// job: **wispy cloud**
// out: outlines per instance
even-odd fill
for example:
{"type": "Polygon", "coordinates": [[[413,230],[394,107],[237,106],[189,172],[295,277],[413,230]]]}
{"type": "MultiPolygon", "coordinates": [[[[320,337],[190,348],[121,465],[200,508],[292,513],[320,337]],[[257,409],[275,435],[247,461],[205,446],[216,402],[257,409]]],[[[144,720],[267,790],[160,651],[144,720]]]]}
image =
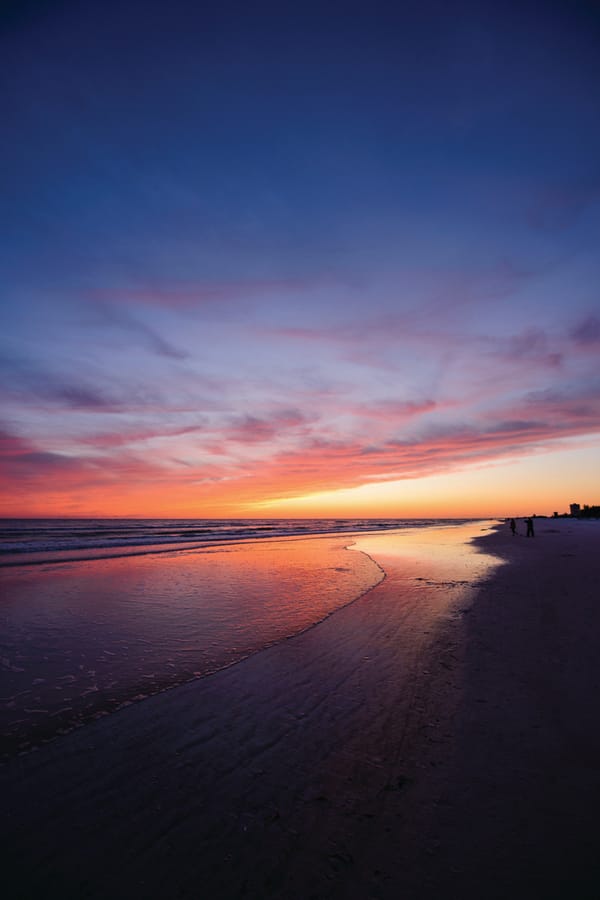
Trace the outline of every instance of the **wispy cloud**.
{"type": "Polygon", "coordinates": [[[153,408],[161,405],[159,395],[154,387],[143,383],[118,383],[118,379],[111,375],[98,372],[97,367],[87,366],[85,371],[77,371],[78,365],[73,362],[68,366],[63,362],[60,368],[53,368],[32,359],[5,356],[0,359],[0,372],[3,376],[0,385],[0,395],[6,403],[18,403],[26,406],[94,413],[105,413],[153,408]]]}
{"type": "Polygon", "coordinates": [[[94,411],[106,411],[116,408],[119,404],[106,390],[92,383],[84,376],[71,376],[50,370],[34,360],[6,355],[0,358],[0,372],[2,376],[2,382],[0,386],[0,395],[6,400],[16,399],[20,402],[31,403],[38,403],[65,408],[94,411]]]}
{"type": "Polygon", "coordinates": [[[267,416],[262,417],[247,415],[235,418],[227,425],[220,429],[221,437],[226,440],[244,443],[259,443],[271,441],[277,437],[291,432],[298,433],[299,429],[304,429],[308,423],[315,420],[315,416],[309,416],[298,409],[286,409],[276,411],[267,416]]]}
{"type": "Polygon", "coordinates": [[[70,476],[80,473],[86,468],[82,461],[67,454],[50,451],[27,439],[8,428],[0,428],[0,482],[9,497],[26,486],[37,485],[44,492],[54,488],[54,479],[58,477],[63,490],[70,480],[70,476]]]}
{"type": "Polygon", "coordinates": [[[76,442],[82,446],[88,446],[103,452],[115,448],[138,445],[157,440],[168,441],[178,438],[201,434],[205,424],[200,421],[196,424],[187,426],[171,427],[164,423],[143,427],[120,427],[118,431],[90,432],[78,437],[76,442]]]}
{"type": "Polygon", "coordinates": [[[524,362],[542,367],[558,368],[562,365],[563,353],[552,346],[547,334],[541,328],[529,328],[522,332],[505,338],[483,338],[493,353],[509,363],[519,363],[524,362]]]}
{"type": "Polygon", "coordinates": [[[176,346],[161,335],[157,330],[141,319],[136,317],[123,308],[106,302],[96,302],[95,311],[98,318],[98,323],[122,332],[127,336],[128,341],[133,340],[154,354],[174,360],[183,360],[189,357],[188,352],[176,346]]]}
{"type": "Polygon", "coordinates": [[[133,287],[94,289],[86,292],[86,296],[95,303],[112,307],[158,307],[170,310],[193,311],[238,307],[241,302],[270,299],[274,296],[295,296],[302,295],[318,287],[335,285],[339,281],[328,275],[318,277],[254,278],[245,278],[237,280],[209,280],[192,283],[173,282],[169,284],[150,284],[133,287]]]}
{"type": "Polygon", "coordinates": [[[570,336],[577,345],[585,349],[595,349],[600,343],[600,315],[591,313],[576,324],[571,331],[570,336]]]}
{"type": "Polygon", "coordinates": [[[353,407],[352,411],[359,416],[369,418],[380,419],[386,422],[401,423],[435,411],[446,405],[431,399],[420,401],[407,401],[391,399],[353,407]]]}

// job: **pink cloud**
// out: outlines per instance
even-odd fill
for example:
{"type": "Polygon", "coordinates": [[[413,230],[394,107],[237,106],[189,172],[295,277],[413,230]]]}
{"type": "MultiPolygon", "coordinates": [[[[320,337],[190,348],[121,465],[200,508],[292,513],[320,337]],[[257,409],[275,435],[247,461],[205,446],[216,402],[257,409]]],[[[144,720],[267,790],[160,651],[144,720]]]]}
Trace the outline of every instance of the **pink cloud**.
{"type": "Polygon", "coordinates": [[[259,416],[247,415],[235,418],[230,424],[219,430],[223,439],[244,443],[257,443],[269,441],[284,433],[301,429],[310,421],[314,421],[315,417],[310,417],[304,414],[299,410],[289,409],[274,412],[267,416],[259,416]]]}
{"type": "MultiPolygon", "coordinates": [[[[0,435],[0,470],[7,499],[25,490],[32,497],[75,497],[85,505],[87,497],[115,497],[114,503],[151,502],[152,496],[164,497],[164,503],[214,503],[218,509],[237,508],[242,504],[382,481],[419,477],[485,463],[508,455],[532,453],[551,445],[557,439],[593,433],[600,428],[600,395],[582,388],[578,393],[533,392],[511,406],[466,424],[428,426],[423,432],[406,439],[367,434],[349,439],[314,437],[305,429],[305,418],[294,410],[282,411],[268,419],[243,419],[203,437],[194,443],[205,461],[199,464],[178,460],[166,449],[164,458],[158,459],[121,450],[118,440],[99,441],[102,449],[113,451],[106,455],[67,456],[50,452],[7,431],[0,435]],[[300,432],[294,449],[278,449],[270,438],[276,423],[300,432]],[[260,458],[244,459],[231,452],[237,442],[266,445],[260,458]],[[215,454],[212,462],[205,462],[209,453],[215,454]]],[[[193,432],[195,428],[170,429],[169,436],[180,437],[193,432]]],[[[134,432],[130,435],[142,439],[155,436],[155,431],[134,432]]],[[[402,403],[398,412],[405,415],[408,405],[402,403]]]]}
{"type": "Polygon", "coordinates": [[[357,405],[348,405],[346,411],[361,418],[374,419],[397,425],[444,408],[450,408],[453,404],[447,402],[443,403],[430,399],[420,401],[387,400],[371,403],[365,403],[357,405]]]}

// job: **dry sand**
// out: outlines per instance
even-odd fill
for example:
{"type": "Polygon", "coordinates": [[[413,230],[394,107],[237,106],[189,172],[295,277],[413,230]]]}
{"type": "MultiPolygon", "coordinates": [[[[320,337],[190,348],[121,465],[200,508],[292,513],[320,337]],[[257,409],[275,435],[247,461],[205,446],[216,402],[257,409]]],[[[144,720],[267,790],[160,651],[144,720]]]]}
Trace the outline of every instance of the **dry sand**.
{"type": "MultiPolygon", "coordinates": [[[[484,562],[465,565],[465,579],[444,580],[444,564],[423,566],[422,557],[401,563],[374,541],[370,548],[388,576],[379,586],[312,629],[224,671],[130,707],[15,760],[1,769],[3,876],[9,898],[291,898],[501,898],[599,897],[600,726],[598,722],[600,523],[538,519],[535,540],[511,536],[507,526],[480,538],[481,549],[509,561],[487,579],[484,562]]],[[[357,544],[368,550],[368,537],[357,544]]]]}

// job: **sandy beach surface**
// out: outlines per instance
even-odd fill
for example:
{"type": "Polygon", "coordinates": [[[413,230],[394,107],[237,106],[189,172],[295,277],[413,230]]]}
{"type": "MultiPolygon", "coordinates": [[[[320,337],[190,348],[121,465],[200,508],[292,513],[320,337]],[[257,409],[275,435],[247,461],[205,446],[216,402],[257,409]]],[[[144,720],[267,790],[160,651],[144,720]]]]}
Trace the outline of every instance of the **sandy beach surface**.
{"type": "Polygon", "coordinates": [[[600,896],[600,732],[598,694],[600,686],[600,523],[549,519],[536,521],[536,538],[512,537],[507,526],[471,528],[477,550],[452,548],[439,551],[396,549],[391,536],[359,537],[352,552],[366,552],[387,572],[384,582],[315,627],[216,674],[133,705],[11,761],[0,769],[2,877],[9,898],[315,898],[596,898],[600,896]]]}

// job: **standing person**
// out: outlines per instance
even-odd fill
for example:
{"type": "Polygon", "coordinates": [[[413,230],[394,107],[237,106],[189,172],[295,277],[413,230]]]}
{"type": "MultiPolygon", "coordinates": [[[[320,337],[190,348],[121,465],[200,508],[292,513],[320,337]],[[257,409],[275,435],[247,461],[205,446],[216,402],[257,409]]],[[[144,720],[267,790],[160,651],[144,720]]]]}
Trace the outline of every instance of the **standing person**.
{"type": "Polygon", "coordinates": [[[527,526],[527,532],[526,536],[529,537],[534,537],[534,527],[533,520],[531,517],[526,520],[527,526]]]}
{"type": "Polygon", "coordinates": [[[515,535],[516,531],[516,523],[514,518],[510,518],[510,528],[513,536],[515,535]]]}

